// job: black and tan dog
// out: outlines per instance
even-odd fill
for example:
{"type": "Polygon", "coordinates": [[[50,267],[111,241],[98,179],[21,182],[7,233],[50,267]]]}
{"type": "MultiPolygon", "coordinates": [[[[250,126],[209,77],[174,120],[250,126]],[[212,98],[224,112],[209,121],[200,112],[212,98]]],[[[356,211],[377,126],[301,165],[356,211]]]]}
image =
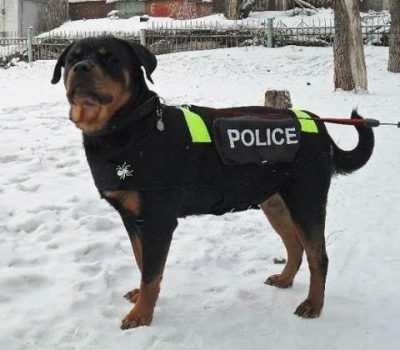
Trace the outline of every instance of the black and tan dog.
{"type": "MultiPolygon", "coordinates": [[[[325,247],[324,231],[327,197],[332,174],[348,174],[362,167],[371,155],[375,143],[371,128],[358,126],[359,142],[353,151],[341,151],[331,139],[322,123],[312,121],[319,118],[310,113],[254,107],[215,109],[194,106],[184,109],[163,105],[155,94],[148,89],[144,77],[142,66],[149,81],[157,63],[155,56],[141,45],[133,45],[114,37],[84,39],[72,44],[61,55],[55,67],[52,83],[57,83],[61,78],[61,69],[64,68],[64,82],[70,107],[70,118],[83,132],[84,147],[95,183],[100,193],[120,214],[130,237],[137,264],[141,272],[141,285],[124,296],[136,305],[121,322],[123,330],[151,323],[171,239],[179,217],[202,214],[218,214],[261,207],[271,224],[281,237],[287,250],[287,263],[282,272],[268,278],[265,283],[281,288],[291,287],[305,251],[310,269],[310,286],[308,296],[297,308],[295,314],[305,318],[319,317],[323,306],[328,260],[325,247]],[[269,149],[277,151],[270,159],[259,154],[269,149]],[[256,123],[264,119],[273,122],[267,126],[256,123]],[[227,144],[217,147],[225,138],[227,144]],[[251,119],[255,124],[246,124],[251,119]]],[[[352,118],[360,118],[354,111],[352,118]]]]}

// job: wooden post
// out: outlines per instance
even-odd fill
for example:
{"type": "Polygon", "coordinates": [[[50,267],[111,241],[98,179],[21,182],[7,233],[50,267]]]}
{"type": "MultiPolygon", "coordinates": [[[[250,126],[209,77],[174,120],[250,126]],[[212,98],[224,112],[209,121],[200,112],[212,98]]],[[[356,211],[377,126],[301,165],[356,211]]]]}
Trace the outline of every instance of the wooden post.
{"type": "Polygon", "coordinates": [[[286,90],[268,90],[265,94],[265,106],[267,107],[281,109],[288,109],[292,107],[291,97],[290,96],[290,92],[286,90]]]}
{"type": "Polygon", "coordinates": [[[273,25],[274,19],[272,18],[268,18],[267,21],[267,47],[272,48],[274,45],[274,32],[273,25]]]}
{"type": "Polygon", "coordinates": [[[27,36],[28,54],[28,62],[31,63],[33,62],[33,27],[28,27],[27,30],[27,36]]]}
{"type": "Polygon", "coordinates": [[[146,46],[146,30],[144,29],[140,29],[139,33],[140,43],[141,45],[146,46]]]}

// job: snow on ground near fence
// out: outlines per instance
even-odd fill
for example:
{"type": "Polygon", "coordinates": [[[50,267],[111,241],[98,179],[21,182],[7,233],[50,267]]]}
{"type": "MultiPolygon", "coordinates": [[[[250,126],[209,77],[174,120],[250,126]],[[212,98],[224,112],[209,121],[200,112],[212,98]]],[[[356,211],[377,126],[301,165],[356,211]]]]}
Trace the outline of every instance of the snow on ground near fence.
{"type": "MultiPolygon", "coordinates": [[[[316,350],[353,350],[398,349],[400,344],[398,329],[400,318],[400,254],[399,216],[400,131],[395,128],[376,128],[376,150],[367,166],[351,176],[334,178],[330,194],[326,234],[330,265],[328,273],[325,308],[319,320],[303,320],[292,314],[307,293],[309,273],[306,262],[302,266],[292,289],[281,290],[262,284],[266,277],[281,270],[281,266],[273,264],[273,258],[286,255],[281,242],[259,210],[220,216],[191,217],[181,220],[174,236],[161,293],[152,326],[125,331],[119,329],[121,319],[131,306],[122,296],[125,292],[138,285],[139,280],[128,238],[116,213],[96,193],[83,152],[80,133],[68,120],[68,107],[62,85],[50,86],[54,60],[0,70],[0,169],[0,349],[58,349],[219,350],[266,349],[299,350],[312,348],[316,350]]],[[[323,116],[346,116],[357,106],[361,115],[396,122],[400,117],[400,76],[386,72],[388,48],[366,47],[370,91],[367,95],[332,91],[332,49],[288,47],[277,49],[255,47],[184,53],[159,56],[159,66],[154,75],[154,89],[171,104],[188,103],[216,106],[261,105],[266,89],[289,89],[295,106],[311,110],[323,116]]],[[[328,128],[340,147],[351,148],[357,141],[353,127],[338,126],[328,128]]]]}

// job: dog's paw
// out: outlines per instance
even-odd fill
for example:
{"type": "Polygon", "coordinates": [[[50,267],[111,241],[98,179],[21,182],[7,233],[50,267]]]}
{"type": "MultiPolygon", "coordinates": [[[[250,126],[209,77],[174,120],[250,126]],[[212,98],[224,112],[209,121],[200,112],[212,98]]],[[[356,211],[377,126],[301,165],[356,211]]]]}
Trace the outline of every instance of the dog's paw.
{"type": "Polygon", "coordinates": [[[263,283],[280,288],[287,288],[292,287],[293,283],[293,280],[290,280],[283,278],[281,274],[276,274],[271,276],[263,283]]]}
{"type": "Polygon", "coordinates": [[[124,298],[131,302],[132,303],[136,303],[138,299],[139,295],[139,289],[135,288],[124,295],[124,298]]]}
{"type": "Polygon", "coordinates": [[[121,328],[123,330],[134,328],[141,326],[148,326],[151,324],[153,315],[152,313],[147,313],[141,312],[137,310],[135,308],[130,312],[128,313],[122,321],[121,328]]]}
{"type": "Polygon", "coordinates": [[[295,314],[301,317],[306,318],[318,318],[322,310],[322,305],[320,306],[313,305],[313,303],[308,299],[304,301],[299,305],[294,313],[295,314]]]}

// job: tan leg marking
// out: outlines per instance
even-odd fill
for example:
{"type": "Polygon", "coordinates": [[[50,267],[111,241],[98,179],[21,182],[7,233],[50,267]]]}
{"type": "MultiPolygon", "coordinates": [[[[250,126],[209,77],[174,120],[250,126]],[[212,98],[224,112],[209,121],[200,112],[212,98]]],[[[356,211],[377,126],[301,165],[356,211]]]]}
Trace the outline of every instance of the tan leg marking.
{"type": "MultiPolygon", "coordinates": [[[[140,239],[136,236],[133,237],[131,241],[133,250],[136,262],[140,271],[141,273],[142,271],[142,256],[143,258],[142,249],[142,245],[140,239]]],[[[139,295],[139,289],[135,288],[134,289],[125,294],[124,297],[128,300],[133,303],[136,303],[138,299],[139,295]]]]}
{"type": "MultiPolygon", "coordinates": [[[[129,191],[106,191],[102,194],[107,198],[117,199],[124,209],[131,213],[137,217],[140,215],[140,203],[139,196],[137,192],[129,191]]],[[[131,236],[131,242],[136,262],[141,273],[142,271],[142,245],[140,240],[135,233],[129,233],[131,236]]],[[[139,288],[135,288],[124,295],[124,297],[132,303],[136,303],[138,299],[139,295],[139,288]]]]}
{"type": "Polygon", "coordinates": [[[139,296],[139,292],[140,290],[138,288],[134,288],[134,289],[125,294],[124,297],[126,299],[132,303],[135,304],[137,301],[139,296]]]}
{"type": "Polygon", "coordinates": [[[139,195],[137,192],[133,191],[104,191],[103,194],[104,196],[109,198],[118,200],[124,209],[131,213],[136,217],[140,217],[140,202],[139,195]]]}
{"type": "Polygon", "coordinates": [[[308,242],[304,233],[300,228],[298,228],[299,238],[303,245],[306,252],[310,273],[310,283],[309,292],[306,300],[301,303],[296,310],[295,314],[304,318],[315,318],[319,316],[322,310],[324,302],[324,296],[326,276],[326,270],[327,266],[324,267],[325,262],[323,260],[326,256],[324,236],[322,235],[321,240],[312,244],[308,242]]]}
{"type": "Polygon", "coordinates": [[[153,317],[154,308],[159,294],[160,288],[160,284],[162,277],[160,276],[153,281],[147,284],[142,283],[140,287],[134,308],[125,316],[122,322],[121,329],[127,329],[145,325],[150,325],[153,317]]]}
{"type": "Polygon", "coordinates": [[[286,248],[288,261],[285,267],[281,273],[270,276],[265,283],[271,285],[281,288],[287,288],[292,286],[294,278],[298,270],[302,260],[303,248],[298,238],[296,226],[287,207],[282,198],[279,194],[276,194],[260,205],[272,226],[280,236],[286,248]]]}

